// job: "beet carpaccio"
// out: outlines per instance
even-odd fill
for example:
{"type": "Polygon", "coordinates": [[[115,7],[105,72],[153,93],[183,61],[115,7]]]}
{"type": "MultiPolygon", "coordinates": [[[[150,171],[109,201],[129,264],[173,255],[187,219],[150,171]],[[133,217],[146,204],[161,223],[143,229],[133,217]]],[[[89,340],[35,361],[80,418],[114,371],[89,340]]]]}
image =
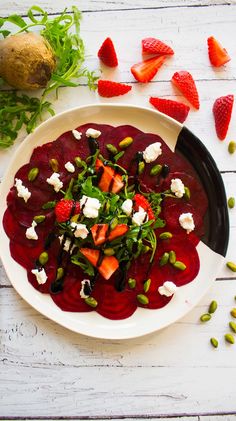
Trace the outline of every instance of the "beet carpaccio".
{"type": "Polygon", "coordinates": [[[143,132],[129,125],[114,127],[104,124],[89,123],[63,134],[56,140],[35,148],[28,163],[21,167],[15,175],[14,183],[7,197],[7,209],[4,215],[3,225],[10,240],[10,251],[13,258],[26,269],[29,282],[41,293],[50,294],[52,299],[63,311],[80,312],[96,311],[108,319],[124,319],[132,315],[138,307],[157,309],[166,305],[181,286],[193,281],[199,271],[200,264],[196,247],[204,231],[204,216],[207,211],[207,196],[194,170],[188,161],[178,153],[173,153],[158,135],[143,132]]]}

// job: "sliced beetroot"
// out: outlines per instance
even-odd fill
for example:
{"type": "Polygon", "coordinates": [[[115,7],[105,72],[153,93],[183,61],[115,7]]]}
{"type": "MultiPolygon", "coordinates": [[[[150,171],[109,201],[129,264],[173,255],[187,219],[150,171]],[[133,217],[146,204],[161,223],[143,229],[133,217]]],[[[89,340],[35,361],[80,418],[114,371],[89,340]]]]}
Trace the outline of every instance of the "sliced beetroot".
{"type": "Polygon", "coordinates": [[[40,254],[43,250],[43,245],[42,243],[38,243],[36,247],[30,248],[25,246],[14,241],[10,241],[10,249],[11,255],[13,259],[27,270],[30,270],[40,254]]]}
{"type": "Polygon", "coordinates": [[[176,199],[176,204],[172,204],[169,206],[164,207],[163,213],[163,217],[166,222],[165,228],[169,231],[175,233],[182,233],[187,231],[180,225],[179,219],[180,215],[184,213],[191,213],[195,224],[194,233],[200,237],[204,234],[204,227],[202,217],[198,212],[192,205],[188,203],[184,203],[178,199],[176,199]]]}

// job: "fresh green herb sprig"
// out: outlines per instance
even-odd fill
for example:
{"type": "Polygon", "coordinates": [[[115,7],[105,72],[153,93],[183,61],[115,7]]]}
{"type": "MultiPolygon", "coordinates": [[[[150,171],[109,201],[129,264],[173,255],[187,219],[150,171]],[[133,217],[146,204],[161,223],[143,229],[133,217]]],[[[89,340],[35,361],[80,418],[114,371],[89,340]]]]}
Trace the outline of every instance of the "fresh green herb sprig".
{"type": "Polygon", "coordinates": [[[97,85],[95,83],[98,78],[94,71],[90,71],[83,67],[85,59],[85,50],[83,41],[80,35],[80,24],[82,16],[80,11],[73,5],[72,12],[68,13],[66,8],[58,17],[50,19],[46,11],[38,6],[32,6],[27,12],[29,23],[19,15],[15,14],[5,18],[0,18],[0,33],[4,38],[11,34],[10,30],[3,29],[4,23],[10,23],[15,25],[20,28],[16,34],[23,32],[28,32],[32,28],[39,29],[40,33],[50,44],[57,60],[57,66],[47,86],[39,99],[23,94],[18,94],[14,91],[0,91],[0,106],[1,110],[0,119],[0,148],[7,148],[12,145],[17,136],[20,129],[24,126],[28,133],[32,132],[43,115],[45,111],[53,115],[52,104],[45,100],[46,96],[54,90],[58,96],[58,89],[63,86],[72,87],[80,86],[81,78],[85,78],[90,89],[95,90],[97,85]]]}

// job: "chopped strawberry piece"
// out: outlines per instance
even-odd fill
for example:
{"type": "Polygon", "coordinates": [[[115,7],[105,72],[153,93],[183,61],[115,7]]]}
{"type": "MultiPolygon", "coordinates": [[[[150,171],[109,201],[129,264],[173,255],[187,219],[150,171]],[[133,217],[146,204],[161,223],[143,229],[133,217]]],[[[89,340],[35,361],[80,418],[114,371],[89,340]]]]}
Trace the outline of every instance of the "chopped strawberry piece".
{"type": "Polygon", "coordinates": [[[173,76],[172,77],[172,82],[181,92],[184,96],[192,105],[194,107],[198,109],[200,108],[199,97],[195,82],[192,76],[189,72],[185,71],[178,71],[180,72],[175,72],[173,76]]]}
{"type": "Polygon", "coordinates": [[[123,188],[124,184],[122,180],[122,176],[115,171],[114,168],[112,168],[108,166],[103,164],[102,160],[97,159],[96,161],[95,168],[98,173],[101,171],[101,176],[99,180],[98,186],[102,191],[107,192],[117,193],[123,188]]]}
{"type": "Polygon", "coordinates": [[[143,83],[146,83],[153,79],[157,72],[160,68],[164,62],[166,57],[163,54],[162,56],[151,58],[135,64],[131,67],[131,72],[136,80],[143,83]]]}
{"type": "Polygon", "coordinates": [[[101,260],[100,258],[100,252],[101,251],[92,249],[86,248],[81,248],[80,251],[94,267],[96,267],[101,275],[107,280],[111,277],[113,273],[117,270],[119,266],[119,262],[118,261],[114,256],[102,256],[101,260]]]}
{"type": "Polygon", "coordinates": [[[97,246],[102,244],[107,240],[107,236],[106,236],[108,229],[108,224],[95,224],[92,228],[91,226],[91,231],[94,243],[97,246]]]}
{"type": "Polygon", "coordinates": [[[188,115],[190,108],[188,105],[172,100],[155,97],[150,97],[149,101],[156,109],[165,114],[173,118],[181,123],[183,123],[186,119],[188,115]]]}
{"type": "Polygon", "coordinates": [[[227,52],[225,48],[223,48],[221,44],[212,36],[207,39],[208,47],[208,51],[209,59],[212,65],[216,67],[219,67],[225,64],[229,61],[231,60],[231,59],[227,52]]]}
{"type": "Polygon", "coordinates": [[[98,83],[98,94],[103,97],[108,97],[106,98],[123,95],[130,91],[132,88],[132,87],[126,84],[115,82],[107,80],[99,80],[98,83]]]}
{"type": "Polygon", "coordinates": [[[57,222],[65,222],[70,219],[73,215],[78,214],[80,211],[80,206],[79,202],[77,202],[71,199],[62,199],[56,204],[55,209],[55,213],[57,222]]]}
{"type": "Polygon", "coordinates": [[[148,201],[143,195],[139,194],[135,194],[135,195],[133,199],[134,203],[134,208],[137,212],[140,206],[141,207],[147,212],[149,220],[155,220],[155,216],[151,207],[151,206],[148,201]]]}
{"type": "Polygon", "coordinates": [[[111,241],[119,237],[125,235],[129,228],[126,224],[118,224],[110,233],[108,237],[108,240],[111,241]]]}
{"type": "Polygon", "coordinates": [[[106,65],[110,67],[115,67],[118,65],[118,61],[115,49],[112,41],[109,37],[105,39],[98,52],[98,56],[102,62],[106,65]]]}
{"type": "Polygon", "coordinates": [[[150,54],[169,55],[173,55],[174,53],[173,49],[169,46],[160,40],[152,37],[149,37],[142,40],[142,53],[145,54],[150,54]]]}
{"type": "Polygon", "coordinates": [[[228,129],[231,118],[233,105],[234,101],[234,95],[226,95],[228,96],[223,96],[216,99],[213,106],[213,113],[215,121],[215,126],[217,135],[220,140],[224,140],[227,134],[228,129]]]}

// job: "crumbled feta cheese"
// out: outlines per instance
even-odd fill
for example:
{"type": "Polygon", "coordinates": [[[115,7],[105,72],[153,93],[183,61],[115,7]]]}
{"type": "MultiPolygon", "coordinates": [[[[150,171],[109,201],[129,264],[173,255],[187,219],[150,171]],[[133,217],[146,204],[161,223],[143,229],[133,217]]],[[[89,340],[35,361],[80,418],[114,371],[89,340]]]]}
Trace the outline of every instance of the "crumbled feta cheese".
{"type": "Polygon", "coordinates": [[[182,183],[181,179],[175,178],[177,179],[172,179],[171,182],[170,188],[171,192],[175,194],[176,197],[181,198],[182,198],[185,193],[185,190],[183,182],[182,183]]]}
{"type": "Polygon", "coordinates": [[[151,144],[144,150],[143,154],[143,158],[147,164],[148,163],[155,161],[162,153],[161,144],[160,142],[156,142],[152,144],[151,144]]]}
{"type": "Polygon", "coordinates": [[[60,176],[60,174],[56,172],[52,172],[54,173],[50,176],[51,177],[46,179],[47,183],[53,186],[55,191],[55,192],[59,192],[59,191],[63,186],[63,184],[59,178],[60,176]]]}
{"type": "Polygon", "coordinates": [[[65,168],[68,172],[73,173],[75,172],[75,166],[69,161],[65,164],[65,168]]]}
{"type": "Polygon", "coordinates": [[[27,202],[31,195],[31,193],[28,189],[28,188],[24,186],[22,181],[23,180],[15,178],[15,184],[14,184],[17,190],[17,196],[23,198],[25,202],[27,202]]]}
{"type": "Polygon", "coordinates": [[[71,131],[73,132],[72,133],[76,140],[80,140],[82,136],[82,133],[75,129],[71,131]]]}
{"type": "Polygon", "coordinates": [[[84,239],[88,236],[89,232],[85,224],[82,224],[73,222],[70,224],[73,231],[74,235],[76,238],[80,238],[84,239]]]}
{"type": "Polygon", "coordinates": [[[133,201],[130,199],[126,199],[123,203],[121,207],[121,208],[126,215],[129,216],[131,215],[133,206],[133,201]]]}
{"type": "Polygon", "coordinates": [[[90,218],[94,218],[98,217],[98,212],[101,206],[101,204],[98,199],[89,197],[85,195],[84,194],[80,200],[80,206],[85,217],[90,218]]]}
{"type": "Polygon", "coordinates": [[[38,236],[35,230],[35,228],[37,225],[37,224],[33,219],[31,226],[32,227],[27,228],[26,233],[26,235],[25,233],[27,239],[38,240],[38,236]]]}
{"type": "Polygon", "coordinates": [[[85,289],[87,286],[87,288],[91,293],[91,284],[89,279],[83,279],[85,280],[81,281],[81,284],[80,297],[84,299],[89,297],[90,293],[88,294],[85,293],[85,289]]]}
{"type": "Polygon", "coordinates": [[[63,246],[63,250],[67,252],[71,251],[70,250],[71,244],[71,240],[70,238],[66,238],[66,239],[63,246]]]}
{"type": "Polygon", "coordinates": [[[195,227],[195,226],[192,213],[182,213],[179,217],[179,222],[182,228],[186,230],[188,235],[191,231],[193,231],[195,227]]]}
{"type": "Polygon", "coordinates": [[[91,137],[95,139],[99,137],[101,134],[102,133],[98,130],[91,128],[89,128],[86,132],[86,137],[91,137]]]}
{"type": "Polygon", "coordinates": [[[171,281],[165,281],[163,285],[158,288],[158,293],[159,291],[160,295],[164,295],[168,297],[172,296],[176,291],[177,290],[177,286],[171,281]]]}
{"type": "Polygon", "coordinates": [[[45,284],[47,280],[47,276],[45,271],[44,268],[38,268],[40,269],[35,269],[31,270],[31,274],[32,272],[36,277],[38,284],[45,284]]]}
{"type": "Polygon", "coordinates": [[[143,224],[143,223],[148,221],[148,217],[147,213],[143,208],[139,206],[139,208],[138,212],[135,212],[132,217],[132,222],[139,226],[143,224]]]}

